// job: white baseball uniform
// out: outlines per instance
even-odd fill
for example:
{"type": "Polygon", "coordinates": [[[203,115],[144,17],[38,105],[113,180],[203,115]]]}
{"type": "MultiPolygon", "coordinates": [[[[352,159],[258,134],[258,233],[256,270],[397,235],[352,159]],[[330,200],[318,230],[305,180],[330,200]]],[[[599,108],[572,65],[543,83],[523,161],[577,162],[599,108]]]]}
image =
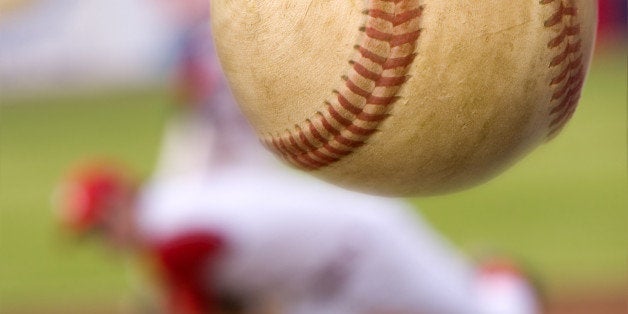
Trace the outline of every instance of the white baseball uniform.
{"type": "Polygon", "coordinates": [[[453,249],[412,213],[414,209],[402,202],[348,191],[283,170],[242,167],[194,177],[182,177],[164,182],[153,182],[145,188],[140,206],[140,221],[145,237],[159,243],[191,230],[212,232],[224,239],[225,247],[213,261],[207,283],[214,290],[252,300],[271,294],[280,299],[287,307],[286,313],[344,313],[468,313],[474,306],[473,271],[453,249]]]}

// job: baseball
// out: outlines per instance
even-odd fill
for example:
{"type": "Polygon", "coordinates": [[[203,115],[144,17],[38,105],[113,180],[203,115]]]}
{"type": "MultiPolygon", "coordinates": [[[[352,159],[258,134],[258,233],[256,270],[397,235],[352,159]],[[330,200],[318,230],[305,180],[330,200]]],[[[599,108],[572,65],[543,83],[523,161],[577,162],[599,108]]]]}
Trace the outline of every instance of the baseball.
{"type": "Polygon", "coordinates": [[[213,0],[211,4],[212,26],[221,63],[236,99],[265,146],[286,162],[330,182],[352,189],[377,194],[401,196],[438,194],[455,191],[481,183],[498,174],[536,146],[554,137],[571,117],[577,105],[591,56],[596,22],[597,0],[529,0],[515,1],[493,0],[319,0],[303,1],[213,0]]]}

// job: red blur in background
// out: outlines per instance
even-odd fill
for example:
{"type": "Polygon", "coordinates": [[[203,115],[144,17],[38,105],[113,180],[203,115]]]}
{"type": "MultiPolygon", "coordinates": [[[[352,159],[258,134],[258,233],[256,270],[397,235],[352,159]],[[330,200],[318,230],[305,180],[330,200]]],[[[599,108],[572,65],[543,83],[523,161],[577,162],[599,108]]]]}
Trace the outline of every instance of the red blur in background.
{"type": "Polygon", "coordinates": [[[627,36],[627,23],[628,1],[624,0],[599,0],[599,17],[597,45],[603,49],[610,46],[618,46],[626,44],[627,36]]]}

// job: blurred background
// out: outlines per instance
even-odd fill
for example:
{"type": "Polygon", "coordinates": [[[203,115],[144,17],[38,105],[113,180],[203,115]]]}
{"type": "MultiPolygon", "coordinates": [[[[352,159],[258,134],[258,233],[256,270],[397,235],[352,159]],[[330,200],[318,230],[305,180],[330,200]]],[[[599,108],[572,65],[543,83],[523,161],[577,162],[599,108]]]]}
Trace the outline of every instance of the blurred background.
{"type": "MultiPolygon", "coordinates": [[[[154,167],[164,124],[175,97],[172,81],[176,56],[180,42],[180,26],[159,0],[0,0],[0,313],[133,313],[133,283],[142,277],[119,258],[97,245],[77,247],[62,236],[54,222],[51,201],[52,189],[70,162],[85,156],[103,155],[115,156],[147,176],[154,167]]],[[[471,256],[493,249],[517,257],[528,264],[543,288],[553,313],[625,313],[628,284],[628,187],[626,122],[627,70],[626,0],[600,0],[600,23],[596,52],[580,105],[574,117],[560,136],[537,150],[504,174],[482,186],[452,195],[412,200],[426,217],[445,235],[471,256]]]]}

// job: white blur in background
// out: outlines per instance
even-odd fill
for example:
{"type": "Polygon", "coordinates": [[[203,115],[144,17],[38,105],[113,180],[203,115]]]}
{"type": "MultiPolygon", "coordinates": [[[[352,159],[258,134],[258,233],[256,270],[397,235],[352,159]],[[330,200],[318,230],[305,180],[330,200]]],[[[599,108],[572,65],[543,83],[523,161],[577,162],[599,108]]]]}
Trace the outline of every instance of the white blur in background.
{"type": "Polygon", "coordinates": [[[50,92],[68,87],[75,91],[79,89],[107,88],[152,85],[166,79],[177,44],[178,25],[155,5],[155,0],[38,0],[12,6],[0,13],[0,93],[39,92],[50,92]]]}

